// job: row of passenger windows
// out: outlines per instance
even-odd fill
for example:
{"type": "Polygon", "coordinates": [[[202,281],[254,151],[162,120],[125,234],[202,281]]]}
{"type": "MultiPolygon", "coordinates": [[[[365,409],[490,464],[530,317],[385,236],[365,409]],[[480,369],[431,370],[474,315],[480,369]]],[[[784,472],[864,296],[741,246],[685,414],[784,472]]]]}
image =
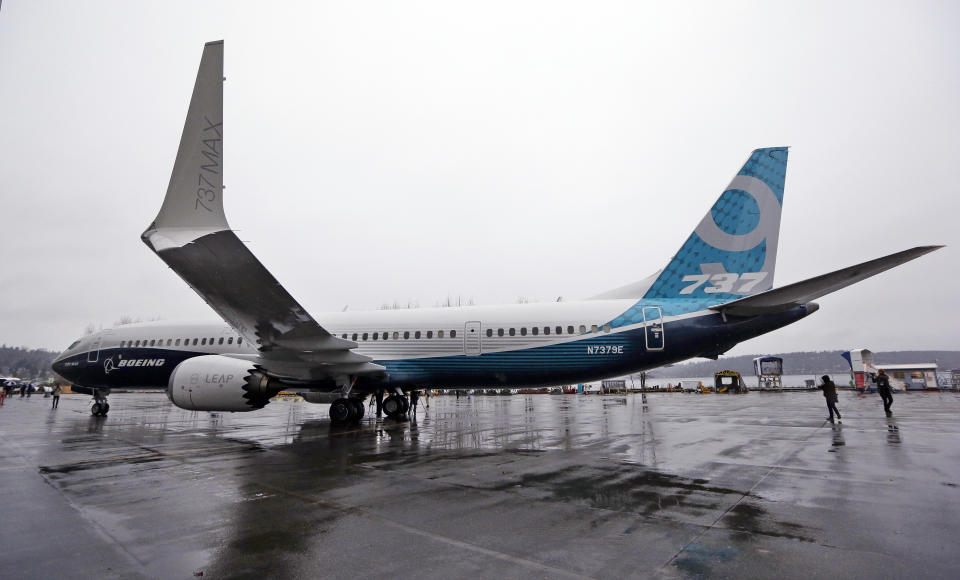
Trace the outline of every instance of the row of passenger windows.
{"type": "MultiPolygon", "coordinates": [[[[411,339],[420,339],[424,337],[429,340],[435,337],[442,340],[447,334],[444,330],[429,331],[406,331],[402,332],[396,331],[353,333],[342,333],[341,338],[355,341],[382,340],[390,340],[411,339]]],[[[505,328],[496,328],[497,337],[510,336],[518,336],[559,335],[564,335],[564,327],[559,325],[554,327],[547,326],[541,327],[505,328]]],[[[581,325],[577,328],[573,325],[568,325],[565,333],[569,335],[580,334],[587,334],[588,330],[586,325],[581,325]]],[[[600,327],[595,324],[590,326],[589,332],[594,333],[600,332],[600,327]]],[[[494,337],[494,328],[486,328],[486,337],[494,337]]],[[[607,333],[611,332],[611,326],[607,324],[602,327],[603,332],[607,333]]],[[[457,330],[450,330],[448,334],[450,338],[456,338],[457,330]]]]}
{"type": "MultiPolygon", "coordinates": [[[[230,345],[234,344],[234,337],[220,337],[219,339],[211,338],[166,339],[166,346],[172,346],[209,345],[223,345],[225,344],[230,345]]],[[[164,346],[164,339],[137,340],[121,341],[120,347],[143,347],[164,346]]],[[[236,337],[236,345],[242,344],[242,337],[236,337]]]]}
{"type": "MultiPolygon", "coordinates": [[[[362,333],[353,333],[349,335],[351,340],[355,341],[360,340],[364,341],[371,340],[401,340],[401,334],[398,330],[393,332],[385,331],[384,332],[362,333]]],[[[424,332],[420,331],[404,331],[402,334],[402,339],[410,339],[412,334],[413,339],[420,339],[425,336],[428,339],[436,338],[442,339],[448,336],[455,339],[457,335],[457,330],[450,330],[449,333],[443,330],[434,331],[429,330],[424,332]]],[[[341,339],[348,339],[348,333],[341,333],[341,339]]]]}
{"type": "MultiPolygon", "coordinates": [[[[587,329],[586,325],[579,325],[575,333],[575,328],[572,324],[566,327],[566,333],[570,335],[577,334],[587,334],[587,329]]],[[[562,335],[564,330],[562,326],[556,326],[552,328],[545,325],[542,329],[542,335],[551,335],[551,331],[557,335],[562,335]]],[[[502,337],[506,334],[514,337],[517,333],[517,329],[513,328],[504,329],[499,327],[496,331],[498,337],[502,337]]],[[[537,336],[541,334],[541,327],[532,327],[529,330],[530,335],[537,336]]],[[[528,330],[526,327],[521,327],[519,330],[519,336],[528,336],[528,330]]],[[[590,333],[596,333],[600,331],[600,327],[595,324],[590,327],[590,333]]],[[[493,337],[493,329],[489,327],[486,331],[486,337],[493,337]]],[[[611,326],[607,324],[603,326],[603,332],[611,332],[611,326]]]]}

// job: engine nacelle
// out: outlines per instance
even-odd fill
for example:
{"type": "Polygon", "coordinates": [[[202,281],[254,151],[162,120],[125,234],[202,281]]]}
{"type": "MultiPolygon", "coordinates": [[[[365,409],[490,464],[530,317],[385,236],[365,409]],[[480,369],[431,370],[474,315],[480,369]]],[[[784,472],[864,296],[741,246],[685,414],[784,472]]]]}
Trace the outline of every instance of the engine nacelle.
{"type": "Polygon", "coordinates": [[[219,355],[205,355],[188,359],[179,364],[172,372],[168,384],[167,395],[171,402],[182,409],[200,411],[223,411],[240,412],[256,410],[264,407],[283,387],[280,383],[264,374],[248,361],[219,355]]]}

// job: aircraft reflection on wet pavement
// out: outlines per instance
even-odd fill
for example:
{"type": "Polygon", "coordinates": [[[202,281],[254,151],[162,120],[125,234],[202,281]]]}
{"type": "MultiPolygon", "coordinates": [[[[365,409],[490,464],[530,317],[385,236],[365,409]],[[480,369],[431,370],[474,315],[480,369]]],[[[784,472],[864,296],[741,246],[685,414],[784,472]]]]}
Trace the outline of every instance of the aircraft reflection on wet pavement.
{"type": "MultiPolygon", "coordinates": [[[[283,400],[255,414],[185,412],[153,394],[121,394],[112,418],[86,417],[80,399],[67,396],[57,412],[40,400],[7,403],[3,425],[19,434],[0,461],[0,471],[14,490],[31,489],[31,493],[5,505],[4,523],[45,516],[34,528],[49,536],[53,525],[90,549],[50,551],[25,537],[15,553],[43,550],[20,565],[35,578],[50,563],[96,576],[108,564],[117,576],[182,577],[201,570],[205,577],[266,576],[378,577],[408,568],[425,577],[465,576],[480,569],[497,576],[627,577],[639,570],[666,574],[759,577],[794,569],[813,576],[900,577],[910,573],[941,578],[960,563],[950,544],[960,525],[954,516],[960,471],[954,439],[960,434],[960,395],[949,393],[902,397],[896,419],[884,417],[878,398],[844,394],[844,424],[823,421],[819,394],[798,392],[749,397],[708,397],[679,394],[590,396],[436,397],[409,422],[367,418],[354,425],[333,425],[322,406],[283,400]]],[[[11,568],[0,558],[0,577],[11,568]]]]}

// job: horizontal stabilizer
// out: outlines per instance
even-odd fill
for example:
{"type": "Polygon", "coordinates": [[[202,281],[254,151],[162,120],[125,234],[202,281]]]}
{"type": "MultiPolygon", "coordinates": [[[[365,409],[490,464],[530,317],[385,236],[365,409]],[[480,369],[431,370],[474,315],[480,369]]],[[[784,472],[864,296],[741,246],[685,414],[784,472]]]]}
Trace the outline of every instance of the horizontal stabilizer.
{"type": "Polygon", "coordinates": [[[711,307],[711,309],[737,316],[752,316],[783,311],[799,306],[929,253],[945,246],[921,246],[869,261],[833,272],[747,297],[711,307]]]}

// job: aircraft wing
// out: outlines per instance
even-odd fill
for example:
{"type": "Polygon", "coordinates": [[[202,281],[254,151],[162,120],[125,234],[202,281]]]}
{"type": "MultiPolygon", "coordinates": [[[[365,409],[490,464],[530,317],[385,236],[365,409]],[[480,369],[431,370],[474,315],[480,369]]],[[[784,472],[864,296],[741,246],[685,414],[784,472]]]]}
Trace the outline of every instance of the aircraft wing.
{"type": "Polygon", "coordinates": [[[788,310],[868,278],[943,247],[944,246],[921,246],[896,253],[779,288],[772,289],[758,294],[710,307],[711,309],[737,316],[751,316],[788,310]]]}
{"type": "Polygon", "coordinates": [[[384,368],[371,362],[371,358],[352,351],[358,344],[332,336],[289,294],[230,229],[223,212],[223,41],[206,43],[201,61],[177,156],[164,202],[157,217],[141,236],[142,240],[228,323],[250,342],[259,346],[260,352],[257,362],[268,373],[276,376],[306,380],[383,372],[384,368]]]}

